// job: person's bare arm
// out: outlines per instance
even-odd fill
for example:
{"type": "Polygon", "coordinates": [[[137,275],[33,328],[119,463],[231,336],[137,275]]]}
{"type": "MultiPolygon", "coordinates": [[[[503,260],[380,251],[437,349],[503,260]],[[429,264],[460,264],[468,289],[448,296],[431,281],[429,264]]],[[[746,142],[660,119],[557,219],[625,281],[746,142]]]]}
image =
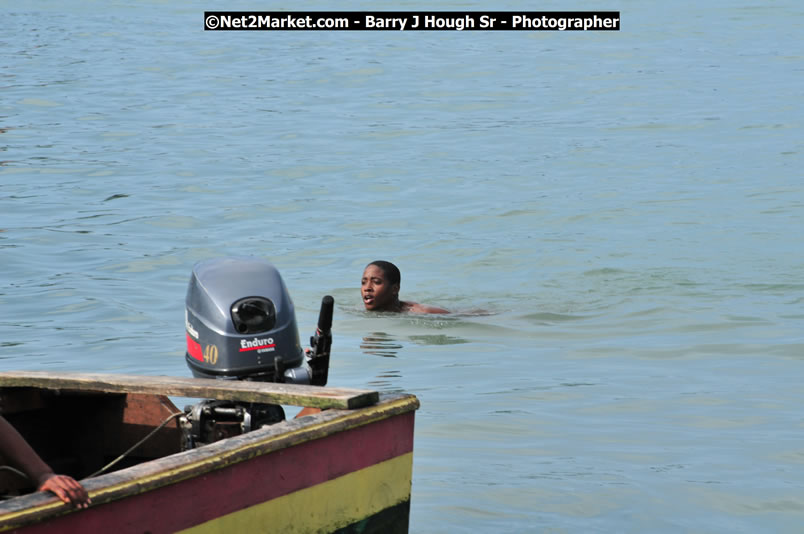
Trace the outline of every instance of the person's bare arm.
{"type": "Polygon", "coordinates": [[[418,303],[412,302],[403,302],[403,311],[411,313],[430,314],[448,314],[451,313],[447,310],[439,307],[423,305],[418,303]]]}
{"type": "Polygon", "coordinates": [[[15,467],[24,472],[35,484],[39,491],[49,491],[53,493],[64,502],[80,508],[86,508],[91,501],[86,491],[82,485],[67,475],[56,475],[48,465],[44,462],[19,433],[6,419],[0,416],[0,454],[15,467]]]}

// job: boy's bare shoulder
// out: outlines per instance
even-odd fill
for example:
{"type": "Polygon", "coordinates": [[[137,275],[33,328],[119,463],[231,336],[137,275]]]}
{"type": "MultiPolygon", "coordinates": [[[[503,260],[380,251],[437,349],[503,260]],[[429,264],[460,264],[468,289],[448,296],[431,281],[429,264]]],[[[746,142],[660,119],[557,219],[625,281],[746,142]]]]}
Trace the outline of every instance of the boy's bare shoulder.
{"type": "Polygon", "coordinates": [[[448,310],[438,307],[424,305],[414,302],[402,302],[402,312],[425,314],[447,314],[451,313],[448,310]]]}

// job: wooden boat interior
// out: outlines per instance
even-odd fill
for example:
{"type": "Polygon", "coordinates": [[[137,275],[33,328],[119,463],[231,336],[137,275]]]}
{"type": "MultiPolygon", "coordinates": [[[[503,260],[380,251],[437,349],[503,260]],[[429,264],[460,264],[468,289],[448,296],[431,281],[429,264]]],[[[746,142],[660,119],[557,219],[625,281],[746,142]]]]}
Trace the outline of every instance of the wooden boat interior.
{"type": "MultiPolygon", "coordinates": [[[[25,438],[43,459],[57,473],[66,474],[80,480],[91,476],[144,440],[106,472],[111,472],[174,454],[182,451],[182,432],[177,415],[185,411],[173,403],[169,396],[202,399],[206,398],[342,409],[349,409],[375,404],[379,398],[377,392],[253,382],[244,382],[156,376],[109,375],[80,373],[0,372],[0,412],[25,438]]],[[[12,470],[0,469],[0,484],[8,497],[29,492],[34,489],[29,481],[12,470]]]]}

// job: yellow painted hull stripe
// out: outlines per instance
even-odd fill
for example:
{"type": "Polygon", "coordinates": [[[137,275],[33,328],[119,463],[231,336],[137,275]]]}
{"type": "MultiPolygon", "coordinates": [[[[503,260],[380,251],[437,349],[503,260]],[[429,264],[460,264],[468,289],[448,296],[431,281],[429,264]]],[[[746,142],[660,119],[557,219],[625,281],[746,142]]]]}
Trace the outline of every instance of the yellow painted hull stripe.
{"type": "Polygon", "coordinates": [[[371,516],[385,509],[410,499],[413,456],[411,452],[328,481],[206,522],[182,531],[181,534],[224,534],[268,532],[279,532],[293,534],[328,532],[341,528],[371,516]]]}

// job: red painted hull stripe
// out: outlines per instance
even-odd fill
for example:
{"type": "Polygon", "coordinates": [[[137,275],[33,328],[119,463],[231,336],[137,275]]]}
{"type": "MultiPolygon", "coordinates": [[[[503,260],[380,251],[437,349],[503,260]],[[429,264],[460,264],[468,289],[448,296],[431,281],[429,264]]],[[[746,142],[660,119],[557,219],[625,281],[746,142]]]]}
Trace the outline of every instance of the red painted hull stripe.
{"type": "MultiPolygon", "coordinates": [[[[414,412],[409,412],[245,461],[187,480],[149,492],[75,513],[24,529],[26,533],[37,534],[46,532],[64,534],[94,532],[112,532],[119,534],[149,532],[153,534],[175,532],[248,507],[321,483],[412,451],[414,412]]],[[[311,507],[326,505],[326,503],[310,503],[311,507]]]]}

